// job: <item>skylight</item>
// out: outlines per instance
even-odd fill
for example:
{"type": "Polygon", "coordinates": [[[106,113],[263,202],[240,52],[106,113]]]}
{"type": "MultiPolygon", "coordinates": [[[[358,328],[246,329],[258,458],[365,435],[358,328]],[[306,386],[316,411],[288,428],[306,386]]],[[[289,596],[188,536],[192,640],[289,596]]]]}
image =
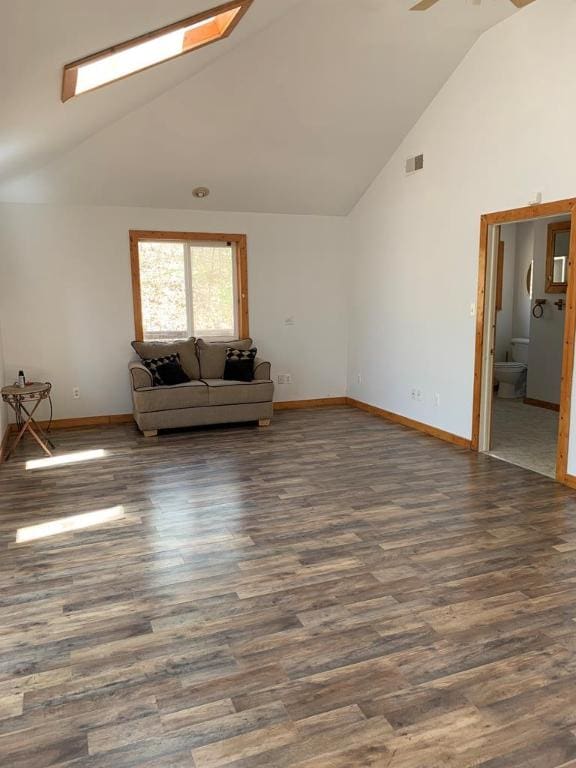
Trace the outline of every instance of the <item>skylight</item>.
{"type": "Polygon", "coordinates": [[[64,69],[62,88],[62,101],[98,88],[217,41],[230,35],[254,0],[235,0],[167,26],[66,65],[64,69]]]}

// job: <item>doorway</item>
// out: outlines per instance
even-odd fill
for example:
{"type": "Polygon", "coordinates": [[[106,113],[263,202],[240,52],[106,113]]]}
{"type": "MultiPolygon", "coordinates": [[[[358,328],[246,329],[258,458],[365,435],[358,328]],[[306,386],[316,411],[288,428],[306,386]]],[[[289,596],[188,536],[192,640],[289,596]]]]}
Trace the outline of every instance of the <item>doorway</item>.
{"type": "Polygon", "coordinates": [[[571,486],[576,481],[567,474],[568,445],[576,317],[576,279],[569,279],[576,254],[576,198],[484,215],[481,220],[481,232],[477,313],[472,448],[552,477],[571,486]]]}

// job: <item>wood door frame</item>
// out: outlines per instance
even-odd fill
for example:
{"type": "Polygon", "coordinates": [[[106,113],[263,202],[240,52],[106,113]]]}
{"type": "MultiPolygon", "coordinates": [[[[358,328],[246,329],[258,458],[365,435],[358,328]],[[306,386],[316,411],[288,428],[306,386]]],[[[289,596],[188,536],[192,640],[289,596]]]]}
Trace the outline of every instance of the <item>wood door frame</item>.
{"type": "Polygon", "coordinates": [[[143,328],[138,243],[144,241],[157,241],[166,240],[196,242],[201,241],[235,243],[236,272],[237,288],[237,312],[238,338],[249,338],[248,276],[247,257],[247,236],[243,234],[189,232],[130,230],[129,233],[135,337],[135,341],[143,341],[144,337],[143,328]]]}
{"type": "Polygon", "coordinates": [[[477,304],[472,429],[471,449],[478,451],[479,447],[482,398],[482,376],[485,346],[485,309],[487,293],[487,277],[489,230],[490,226],[517,223],[560,215],[571,215],[571,228],[570,250],[568,264],[568,282],[564,333],[556,469],[556,480],[568,484],[569,478],[567,470],[570,426],[572,384],[574,363],[576,323],[576,276],[572,274],[576,260],[576,197],[554,202],[537,204],[520,208],[486,214],[481,216],[477,304]]]}

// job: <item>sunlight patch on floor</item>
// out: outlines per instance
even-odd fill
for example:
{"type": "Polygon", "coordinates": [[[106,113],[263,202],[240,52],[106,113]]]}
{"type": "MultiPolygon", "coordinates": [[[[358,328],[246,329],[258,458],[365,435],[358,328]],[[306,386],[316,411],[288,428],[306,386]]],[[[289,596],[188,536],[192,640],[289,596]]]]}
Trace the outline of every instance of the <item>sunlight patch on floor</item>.
{"type": "Polygon", "coordinates": [[[24,543],[61,534],[72,532],[114,521],[123,518],[125,513],[122,504],[114,507],[68,517],[18,529],[16,536],[16,543],[24,543]]]}
{"type": "Polygon", "coordinates": [[[106,455],[106,451],[102,449],[96,449],[53,456],[40,459],[30,460],[26,462],[26,470],[49,468],[49,467],[62,466],[102,458],[106,455]]]}

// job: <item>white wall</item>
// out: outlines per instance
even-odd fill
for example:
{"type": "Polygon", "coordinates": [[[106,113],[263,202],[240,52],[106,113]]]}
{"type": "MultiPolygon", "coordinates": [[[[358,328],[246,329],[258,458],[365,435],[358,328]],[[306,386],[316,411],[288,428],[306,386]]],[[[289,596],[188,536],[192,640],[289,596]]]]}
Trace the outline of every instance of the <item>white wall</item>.
{"type": "MultiPolygon", "coordinates": [[[[480,214],[527,205],[540,191],[546,201],[576,196],[576,157],[573,127],[576,116],[576,103],[565,95],[573,91],[573,74],[576,69],[576,4],[569,0],[549,0],[533,4],[483,35],[410,133],[352,213],[352,242],[348,379],[350,396],[466,437],[471,437],[475,320],[470,314],[470,304],[476,300],[480,214]],[[404,158],[424,152],[425,170],[410,177],[404,174],[404,158]],[[410,388],[420,386],[424,391],[423,403],[410,400],[410,388]],[[440,394],[440,406],[434,406],[434,393],[440,394]]],[[[576,473],[576,456],[571,448],[569,469],[576,473]]]]}
{"type": "Polygon", "coordinates": [[[528,226],[533,228],[534,256],[533,299],[539,298],[547,300],[542,317],[538,319],[531,317],[530,326],[530,338],[527,385],[527,396],[530,398],[558,404],[560,400],[560,390],[562,366],[565,311],[559,311],[553,303],[559,299],[567,299],[565,294],[545,294],[546,272],[547,235],[549,221],[545,220],[526,225],[518,225],[518,228],[528,226]]]}
{"type": "MultiPolygon", "coordinates": [[[[471,435],[475,319],[469,309],[476,300],[479,222],[481,213],[526,205],[541,191],[544,201],[576,196],[576,158],[573,135],[576,107],[570,97],[576,65],[576,4],[570,0],[548,0],[532,4],[483,36],[438,95],[350,215],[350,260],[345,270],[347,221],[331,218],[245,214],[219,214],[122,208],[4,206],[0,212],[0,301],[3,308],[6,374],[9,379],[20,366],[29,374],[54,380],[57,417],[127,412],[130,407],[125,365],[133,332],[127,238],[128,228],[235,230],[249,234],[251,330],[263,354],[272,359],[275,373],[292,372],[295,384],[278,390],[279,399],[311,398],[345,394],[346,314],[349,318],[348,392],[351,396],[466,437],[471,435]],[[407,178],[404,173],[404,159],[419,152],[425,155],[425,170],[407,178]],[[409,399],[412,386],[425,391],[422,403],[409,399]],[[78,384],[82,399],[73,402],[70,389],[78,384]],[[284,326],[286,316],[296,316],[296,326],[284,326]],[[348,284],[348,314],[344,304],[348,284]]],[[[576,454],[571,443],[569,469],[576,474],[576,454]]]]}
{"type": "Polygon", "coordinates": [[[130,413],[131,407],[126,363],[133,357],[130,345],[134,332],[128,239],[128,229],[145,229],[247,233],[248,241],[250,331],[263,357],[272,360],[274,375],[291,372],[294,384],[276,386],[276,399],[285,400],[344,396],[346,387],[345,236],[347,225],[345,218],[217,213],[120,208],[58,207],[35,205],[0,205],[0,302],[3,312],[6,375],[12,379],[21,367],[28,377],[52,380],[56,418],[130,413]],[[71,389],[78,385],[82,398],[74,401],[71,389]],[[292,316],[296,324],[285,326],[284,320],[292,316]]]}

